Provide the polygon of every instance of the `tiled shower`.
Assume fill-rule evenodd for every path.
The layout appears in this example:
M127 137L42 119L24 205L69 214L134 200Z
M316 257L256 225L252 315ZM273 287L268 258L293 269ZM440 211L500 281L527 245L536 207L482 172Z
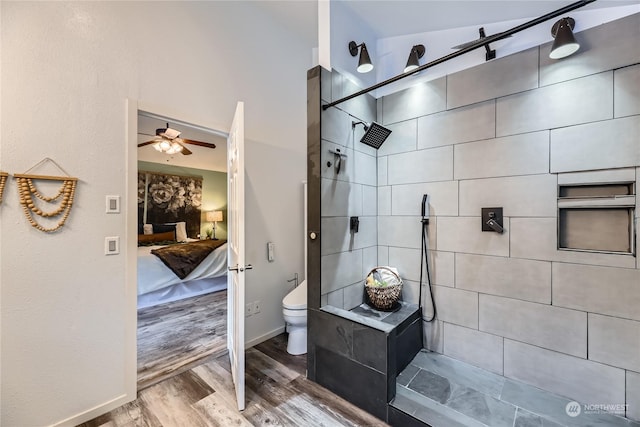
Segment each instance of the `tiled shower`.
M314 333L329 313L335 317L363 303L363 278L376 265L397 266L404 280L403 299L416 303L418 298L421 240L420 205L423 193L430 196L429 246L437 319L423 323L425 348L585 404L626 404L625 416L640 421L640 264L636 255L639 200L637 193L640 159L640 17L636 14L578 34L584 49L579 54L559 61L549 59L547 44L376 99L367 94L325 110L313 105L321 122L310 121L309 128L320 132L319 150L310 150L309 175L315 175L318 188L310 190L310 228L319 231L320 245L309 248L309 354L310 378L315 379L316 345L322 347ZM561 188L621 186L627 187L628 195L605 206L597 205L602 198L594 197L596 220L566 219ZM321 71L319 98L324 105L359 89L337 72ZM351 127L352 120L376 121L394 131L378 151L359 143L363 127ZM481 231L480 211L483 207L503 207L505 233ZM589 236L608 236L616 228L621 250L613 250ZM576 246L564 247L558 236L568 230L578 235ZM350 233L348 220L357 215L360 221L358 233ZM357 364L352 341L343 353ZM337 318L332 326L345 328Z

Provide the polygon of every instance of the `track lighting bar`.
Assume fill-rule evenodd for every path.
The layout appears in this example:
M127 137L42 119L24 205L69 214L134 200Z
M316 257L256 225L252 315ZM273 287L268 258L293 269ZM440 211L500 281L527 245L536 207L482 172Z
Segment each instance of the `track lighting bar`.
M494 42L501 40L521 31L525 30L541 23L557 17L596 1L597 0L581 0L522 24L500 33L483 38L455 52L420 66L414 70L400 74L384 81L322 106L323 111L324 110L354 98L390 84L447 61Z

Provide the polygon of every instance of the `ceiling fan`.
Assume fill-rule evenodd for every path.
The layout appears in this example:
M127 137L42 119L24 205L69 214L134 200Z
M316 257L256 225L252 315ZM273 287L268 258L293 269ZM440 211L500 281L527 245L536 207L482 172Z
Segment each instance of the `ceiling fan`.
M181 133L180 131L170 128L168 122L165 128L160 128L156 129L156 135L152 135L141 133L143 135L154 136L154 139L144 142L138 144L138 147L141 147L152 144L156 150L169 154L175 154L179 152L185 155L189 155L193 153L184 144L190 144L210 148L216 148L216 144L193 140L179 137Z

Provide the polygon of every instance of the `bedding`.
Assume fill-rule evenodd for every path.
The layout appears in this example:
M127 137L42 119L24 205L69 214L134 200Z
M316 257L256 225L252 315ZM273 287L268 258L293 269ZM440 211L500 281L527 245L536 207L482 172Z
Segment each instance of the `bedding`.
M220 246L226 243L226 240L203 240L194 242L177 245L169 245L164 247L151 250L151 253L161 259L161 261L181 279L183 279L191 273L200 263L204 259L214 250Z
M138 266L137 270L138 280L138 307L153 305L149 300L155 300L157 295L162 300L155 303L168 302L167 296L171 296L172 300L179 299L174 296L179 293L184 298L226 288L227 258L227 241L222 241L223 243L213 250L189 273L181 279L157 256L151 251L166 247L161 245L143 246L138 246ZM169 246L182 246L188 244L175 244ZM193 239L188 240L192 242L201 242ZM185 291L188 295L182 295Z

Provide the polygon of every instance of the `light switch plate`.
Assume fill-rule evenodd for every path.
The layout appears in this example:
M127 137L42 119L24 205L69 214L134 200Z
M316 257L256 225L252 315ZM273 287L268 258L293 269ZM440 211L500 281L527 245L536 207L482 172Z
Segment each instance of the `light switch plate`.
M112 237L106 237L105 240L105 255L112 255L119 254L119 236L114 236Z
M116 214L120 213L120 196L116 195L107 195L106 198L106 213L111 214Z

